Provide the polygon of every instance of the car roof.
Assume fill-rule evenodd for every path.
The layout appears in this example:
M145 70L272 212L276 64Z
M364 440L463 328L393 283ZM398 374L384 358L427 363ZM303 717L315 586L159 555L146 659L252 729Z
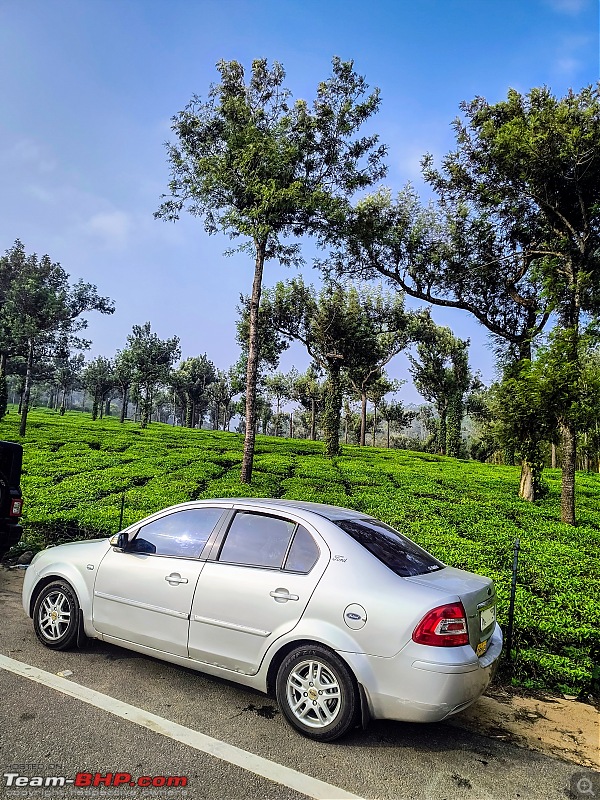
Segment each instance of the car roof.
M212 499L204 499L200 502L206 503L213 502L225 502L235 504L241 504L259 509L272 508L288 508L311 512L330 520L354 518L364 518L370 516L361 512L343 507L306 501L276 498L216 498Z

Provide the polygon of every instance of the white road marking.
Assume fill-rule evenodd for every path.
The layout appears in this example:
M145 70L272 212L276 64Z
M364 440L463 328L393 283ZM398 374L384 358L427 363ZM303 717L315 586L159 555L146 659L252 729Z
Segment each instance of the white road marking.
M161 717L102 693L35 667L0 654L0 668L51 688L114 715L184 744L226 762L230 763L317 800L362 800L359 796L254 754Z

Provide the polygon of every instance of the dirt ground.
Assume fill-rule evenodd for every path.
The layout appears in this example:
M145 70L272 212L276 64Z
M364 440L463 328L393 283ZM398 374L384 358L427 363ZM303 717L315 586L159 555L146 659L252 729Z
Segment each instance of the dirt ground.
M503 740L519 746L542 752L583 766L600 770L600 712L593 705L557 697L539 694L532 696L513 688L492 684L484 696L468 709L451 719L451 724L481 733L486 736ZM25 570L1 566L6 590L20 594Z
M471 707L454 718L453 724L472 730L478 731L487 736L503 740L591 768L600 769L600 713L594 705L552 696L528 696L511 688L507 689L493 684L484 696Z

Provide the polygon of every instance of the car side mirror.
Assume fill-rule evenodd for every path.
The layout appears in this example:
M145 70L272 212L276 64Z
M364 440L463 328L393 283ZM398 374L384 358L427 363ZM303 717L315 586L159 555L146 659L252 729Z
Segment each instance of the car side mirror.
M129 540L128 533L124 532L121 532L111 537L110 542L111 546L120 551L124 551L128 548Z

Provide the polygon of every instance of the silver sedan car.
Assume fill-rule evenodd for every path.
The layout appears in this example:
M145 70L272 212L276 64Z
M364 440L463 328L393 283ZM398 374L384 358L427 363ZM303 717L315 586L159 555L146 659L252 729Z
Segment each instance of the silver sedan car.
M496 621L496 596L491 579L447 566L385 523L359 512L332 506L278 499L218 499L184 503L158 512L108 539L63 544L43 551L34 558L24 580L23 605L42 644L60 651L92 637L274 694L287 721L301 734L320 741L332 741L370 718L425 722L442 720L472 704L485 690L496 669L502 646L502 633Z

